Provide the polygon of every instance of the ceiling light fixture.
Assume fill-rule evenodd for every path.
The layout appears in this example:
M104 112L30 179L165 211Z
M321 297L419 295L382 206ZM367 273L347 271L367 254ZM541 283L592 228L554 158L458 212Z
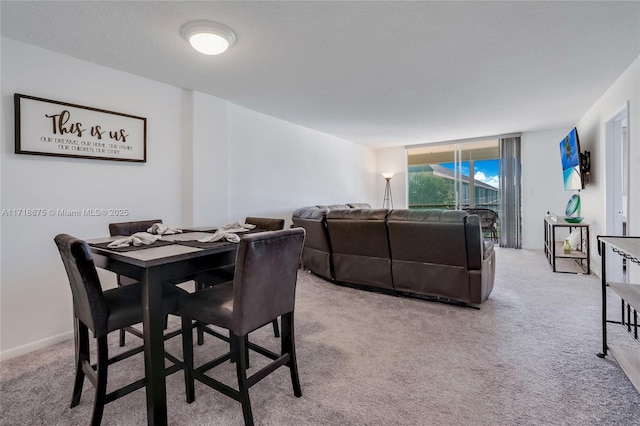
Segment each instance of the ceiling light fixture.
M227 27L221 24L209 21L195 21L187 24L182 28L182 35L191 45L194 49L201 53L208 55L217 55L222 53L235 43L236 37L233 31Z

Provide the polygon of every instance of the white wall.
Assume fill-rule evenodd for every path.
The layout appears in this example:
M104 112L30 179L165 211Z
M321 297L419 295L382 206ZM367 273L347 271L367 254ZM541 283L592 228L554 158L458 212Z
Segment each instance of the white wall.
M586 113L575 124L580 138L581 150L591 152L591 182L580 192L581 202L581 214L590 225L592 271L599 275L600 267L600 258L597 253L596 236L606 234L605 177L605 160L606 123L618 113L630 100L630 148L629 229L630 235L640 235L640 169L636 165L640 164L640 90L640 58L633 63ZM573 126L565 128L523 133L522 138L522 206L523 248L543 250L543 216L548 211L563 216L569 197L578 191L564 191L559 163L558 144Z
M68 233L84 239L108 234L108 223L161 217L168 224L178 226L218 225L242 219L247 215L283 217L290 223L291 212L298 207L320 203L375 202L375 151L346 141L230 104L226 100L166 85L89 63L2 37L1 42L1 125L0 180L2 209L35 208L56 209L125 208L130 211L127 217L1 217L0 274L0 358L5 359L72 337L72 305L68 281L53 240L57 233ZM147 117L147 163L135 163L13 154L13 96L15 92ZM103 270L100 275L106 288L115 285L114 275Z
M592 225L591 233L592 268L596 271L600 271L600 259L597 253L594 236L606 234L606 225L607 215L605 191L606 185L606 123L622 110L628 100L630 104L629 139L630 143L630 163L629 210L628 214L629 235L640 235L640 167L640 109L640 56L616 81L590 109L581 118L576 125L580 137L581 149L591 151L591 184L581 193L582 209L582 215L586 217ZM640 272L636 265L632 266L631 278L636 282L640 281Z
M229 216L229 152L228 115L229 103L225 100L195 92L194 97L193 123L194 127L193 141L194 149L191 167L194 192L193 197L194 206L193 221L183 217L183 225L204 226L227 223Z
M181 227L205 226L227 223L229 214L229 197L228 184L229 157L228 148L229 144L228 133L228 102L223 99L184 89L182 93L182 129L180 169L181 193Z
M566 206L569 199L576 191L565 191L564 188L559 149L559 144L572 127L557 129L523 133L521 139L522 185L522 248L542 250L544 240L543 223L544 217L548 211L561 217L565 214ZM583 208L581 214L586 214Z
M180 179L181 135L181 93L179 89L81 61L2 37L2 95L1 209L39 208L52 209L126 208L130 211L127 217L46 217L2 216L1 321L1 348L3 357L42 346L71 336L71 297L68 282L53 240L57 233L67 233L83 238L107 235L108 223L128 220L147 219L160 216L168 223L180 223ZM19 93L147 117L147 163L136 163L14 154L13 93Z
M230 104L229 114L230 148L230 219L243 221L246 216L280 217L286 219L286 227L290 224L292 211L303 206L321 204L341 204L351 202L364 202L375 203L375 195L372 191L376 174L374 150L235 105Z

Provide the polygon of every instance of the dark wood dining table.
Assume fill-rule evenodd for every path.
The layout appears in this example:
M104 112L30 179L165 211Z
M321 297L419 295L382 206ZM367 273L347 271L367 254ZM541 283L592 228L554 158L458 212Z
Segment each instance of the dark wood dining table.
M143 327L147 406L147 419L149 425L167 425L164 337L164 317L162 311L162 301L161 282L166 281L176 283L192 280L195 275L218 267L234 263L237 245L225 241L210 243L199 243L195 240L212 234L205 232L187 232L179 234L163 236L164 245L154 245L133 249L108 249L105 244L123 236L99 238L87 240L91 248L96 266L140 281L143 305Z

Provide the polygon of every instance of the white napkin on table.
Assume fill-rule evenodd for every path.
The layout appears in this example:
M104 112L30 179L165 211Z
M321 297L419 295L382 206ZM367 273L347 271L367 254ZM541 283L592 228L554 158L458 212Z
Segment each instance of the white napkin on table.
M135 246L147 245L151 244L160 239L161 239L161 235L155 235L145 232L139 232L129 236L121 239L115 240L108 244L108 248L119 248L128 247L132 245Z
M237 222L225 225L218 229L219 230L230 233L245 232L249 230L253 229L257 226L256 225L250 224L242 224L238 222Z
M172 228L166 224L160 223L155 223L146 231L151 234L164 235L169 235L178 233L182 233L182 229Z
M199 242L214 242L219 241L224 239L229 242L236 243L240 242L240 237L235 233L245 232L249 230L254 229L256 226L252 224L242 224L238 222L233 223L225 225L219 228L215 233L211 235L197 240Z
M237 234L219 229L215 233L211 235L197 240L199 242L214 242L219 241L224 239L229 242L236 243L240 242L240 238Z

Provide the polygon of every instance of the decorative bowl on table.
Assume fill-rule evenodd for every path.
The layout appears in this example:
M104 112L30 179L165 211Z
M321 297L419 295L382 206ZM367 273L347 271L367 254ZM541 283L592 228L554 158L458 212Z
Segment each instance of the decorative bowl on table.
M578 223L582 222L583 218L584 217L565 217L564 220L569 223Z

